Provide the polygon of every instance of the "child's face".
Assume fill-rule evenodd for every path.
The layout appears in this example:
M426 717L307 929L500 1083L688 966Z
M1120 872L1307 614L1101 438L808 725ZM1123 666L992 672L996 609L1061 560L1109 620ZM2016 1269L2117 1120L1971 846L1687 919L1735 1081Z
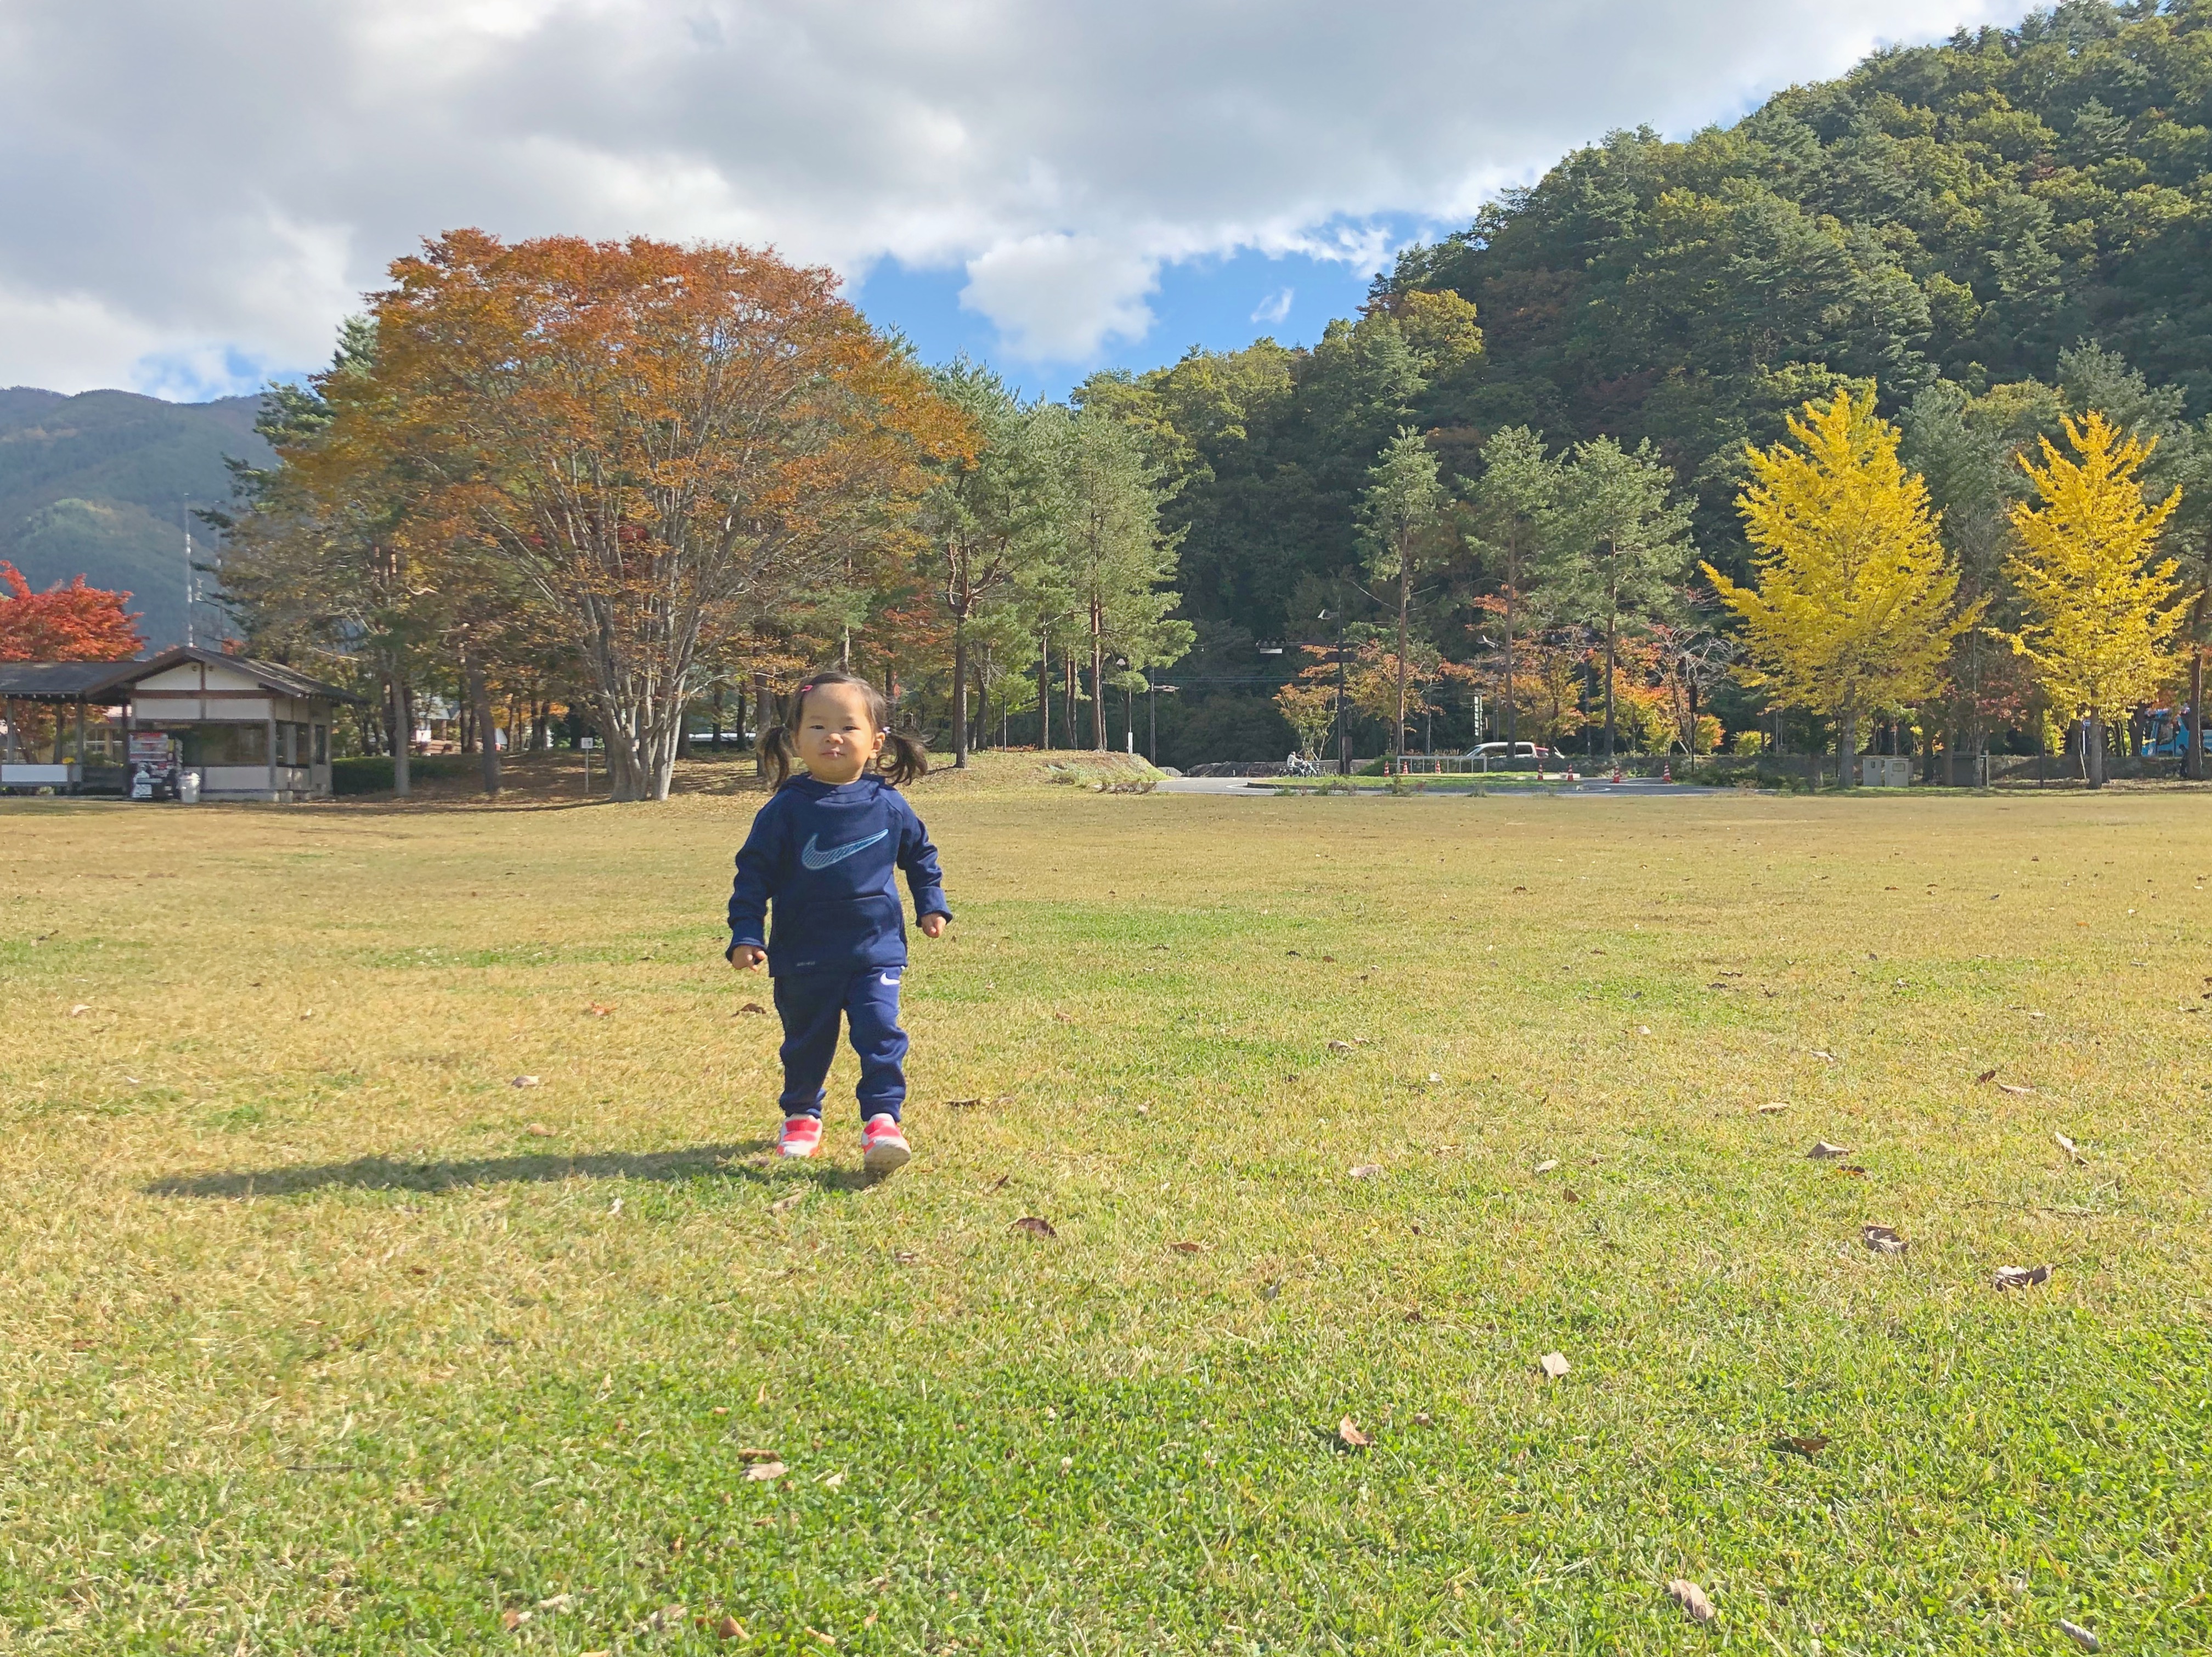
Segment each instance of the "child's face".
M829 683L805 694L795 742L798 752L811 777L833 786L856 780L878 757L885 736L870 719L868 700L861 686Z

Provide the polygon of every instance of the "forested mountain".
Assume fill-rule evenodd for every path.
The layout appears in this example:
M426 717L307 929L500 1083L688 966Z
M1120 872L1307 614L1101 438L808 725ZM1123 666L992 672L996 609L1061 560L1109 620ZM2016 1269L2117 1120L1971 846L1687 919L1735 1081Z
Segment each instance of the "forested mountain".
M1251 637L1312 634L1321 608L1375 608L1346 583L1356 568L1352 513L1367 469L1401 419L1425 429L1451 471L1479 475L1479 446L1501 427L1528 425L1555 446L1603 434L1652 444L1694 495L1699 549L1723 570L1741 574L1746 559L1734 508L1745 445L1779 438L1785 414L1844 382L1873 383L1893 417L1931 387L2017 438L2056 426L2060 353L2085 342L2102 346L2197 417L2212 404L2212 3L2074 0L2020 24L1874 56L1838 82L1790 88L1742 120L1674 143L1647 131L1613 134L1486 209L1464 232L1407 252L1376 288L1372 311L1304 353L1262 341L1239 353L1195 353L1122 389L1164 423L1163 452L1182 454L1182 586L1201 649L1184 669L1194 727L1176 750L1283 748L1288 731L1269 719ZM1413 327L1385 322L1415 296L1440 291L1473 302L1481 331L1480 350L1420 361ZM1481 571L1470 566L1431 599L1428 629L1449 654L1474 648Z
M252 428L259 398L242 396L201 404L179 404L115 390L69 396L28 388L0 389L0 556L17 564L35 588L82 574L94 586L127 590L150 647L181 641L185 632L182 513L187 496L197 507L228 501L231 485L226 455L268 464L270 452ZM209 550L210 540L195 525L195 545Z

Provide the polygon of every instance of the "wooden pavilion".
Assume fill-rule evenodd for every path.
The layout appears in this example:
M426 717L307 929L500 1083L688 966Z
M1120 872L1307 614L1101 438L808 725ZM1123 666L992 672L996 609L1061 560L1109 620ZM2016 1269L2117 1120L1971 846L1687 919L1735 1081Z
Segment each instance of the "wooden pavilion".
M330 795L331 722L336 705L361 699L277 664L187 646L173 648L147 661L89 663L0 663L0 715L6 722L0 757L0 789L47 788L67 792L131 793L134 776L162 770L172 779L197 772L201 798L287 801ZM32 748L18 706L53 709L53 727Z

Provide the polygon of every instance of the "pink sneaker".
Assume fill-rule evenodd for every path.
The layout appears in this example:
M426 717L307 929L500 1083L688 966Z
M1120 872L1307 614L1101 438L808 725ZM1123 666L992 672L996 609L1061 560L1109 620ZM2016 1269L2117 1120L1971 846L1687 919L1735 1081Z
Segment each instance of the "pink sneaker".
M862 1138L864 1168L871 1174L888 1174L903 1166L910 1160L911 1151L896 1118L885 1112L869 1118L864 1125Z
M822 1126L819 1118L804 1114L787 1117L783 1125L779 1141L780 1154L786 1158L811 1157L820 1144Z

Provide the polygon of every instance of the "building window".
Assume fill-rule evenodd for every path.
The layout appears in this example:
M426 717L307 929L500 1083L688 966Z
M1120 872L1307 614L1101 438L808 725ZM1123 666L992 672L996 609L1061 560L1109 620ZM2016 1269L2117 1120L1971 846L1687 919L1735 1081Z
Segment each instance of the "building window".
M270 761L267 726L260 722L229 724L207 723L196 725L183 733L185 738L185 763L190 766L266 766Z
M329 762L328 748L328 727L319 724L313 726L313 763L317 766L324 766Z

